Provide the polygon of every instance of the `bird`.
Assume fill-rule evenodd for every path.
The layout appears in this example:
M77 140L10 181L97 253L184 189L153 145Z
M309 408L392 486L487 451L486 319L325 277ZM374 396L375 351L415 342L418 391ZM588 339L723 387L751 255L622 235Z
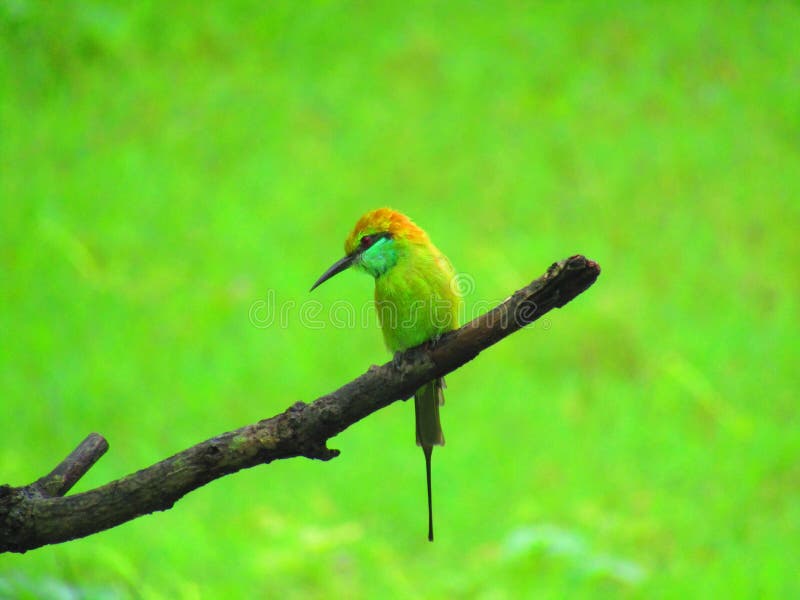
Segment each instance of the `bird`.
M312 286L311 291L332 277L352 267L375 277L375 305L386 348L396 356L399 352L427 342L434 343L445 333L458 328L462 300L455 271L450 261L430 240L427 234L407 216L391 208L380 208L366 212L360 217L345 241L345 255L324 272ZM422 449L425 459L428 508L428 541L434 540L431 474L431 459L434 446L442 446L445 442L440 420L439 407L444 404L444 378L436 378L420 387L414 395L416 442Z

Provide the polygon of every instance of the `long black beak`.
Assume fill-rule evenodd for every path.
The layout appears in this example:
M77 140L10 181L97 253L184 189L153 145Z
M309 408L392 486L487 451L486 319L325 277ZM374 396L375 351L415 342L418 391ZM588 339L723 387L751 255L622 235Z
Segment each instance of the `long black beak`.
M310 291L313 291L317 287L327 280L350 267L356 260L358 255L355 252L354 254L346 256L335 263L327 270L322 275L312 286Z

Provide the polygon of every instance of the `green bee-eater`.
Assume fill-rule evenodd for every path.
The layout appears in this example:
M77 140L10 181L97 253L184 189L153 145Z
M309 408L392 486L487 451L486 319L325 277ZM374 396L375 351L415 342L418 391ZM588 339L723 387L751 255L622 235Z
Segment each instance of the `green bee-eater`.
M345 257L333 264L312 286L312 290L328 279L350 267L355 267L375 277L375 302L386 345L390 351L397 352L435 339L442 334L457 328L461 300L453 268L448 260L431 242L426 233L403 214L385 207L365 213L358 221L345 242ZM432 496L431 491L431 457L433 446L445 444L439 417L439 406L444 403L443 393L444 383L443 378L437 378L418 389L415 394L416 439L425 456L428 499L428 540L433 540Z

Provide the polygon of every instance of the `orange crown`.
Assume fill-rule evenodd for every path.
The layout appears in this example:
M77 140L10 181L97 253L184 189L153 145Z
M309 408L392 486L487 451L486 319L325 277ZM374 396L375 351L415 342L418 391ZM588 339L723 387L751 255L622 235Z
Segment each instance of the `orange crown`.
M348 255L355 251L359 245L360 240L364 235L388 232L393 239L415 243L428 243L429 241L426 233L409 218L403 214L389 208L379 208L366 213L359 219L354 228L345 241L345 251Z

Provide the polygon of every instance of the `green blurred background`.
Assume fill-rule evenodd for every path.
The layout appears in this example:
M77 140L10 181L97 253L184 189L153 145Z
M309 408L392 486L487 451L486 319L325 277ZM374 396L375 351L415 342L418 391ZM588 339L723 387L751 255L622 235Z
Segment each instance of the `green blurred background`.
M137 470L208 437L275 414L297 400L311 401L388 358L377 327L309 327L299 311L311 284L341 253L344 238L362 211L387 204L411 215L472 282L467 308L498 302L563 257L580 252L600 262L604 274L586 294L451 375L443 422L449 445L434 456L437 542L426 542L423 458L414 441L411 405L399 402L351 428L330 443L343 454L331 463L294 459L232 475L194 492L170 509L89 538L20 555L0 555L0 597L50 598L379 597L435 598L605 597L787 597L800 595L800 447L797 362L800 195L800 8L796 2L697 2L680 5L581 3L117 2L4 0L0 1L0 417L0 483L27 484L49 470L92 430L106 435L112 449L76 487L81 491ZM373 294L370 278L348 272L313 293L326 312L339 299L361 306ZM284 323L256 327L250 309L270 297L290 310Z

